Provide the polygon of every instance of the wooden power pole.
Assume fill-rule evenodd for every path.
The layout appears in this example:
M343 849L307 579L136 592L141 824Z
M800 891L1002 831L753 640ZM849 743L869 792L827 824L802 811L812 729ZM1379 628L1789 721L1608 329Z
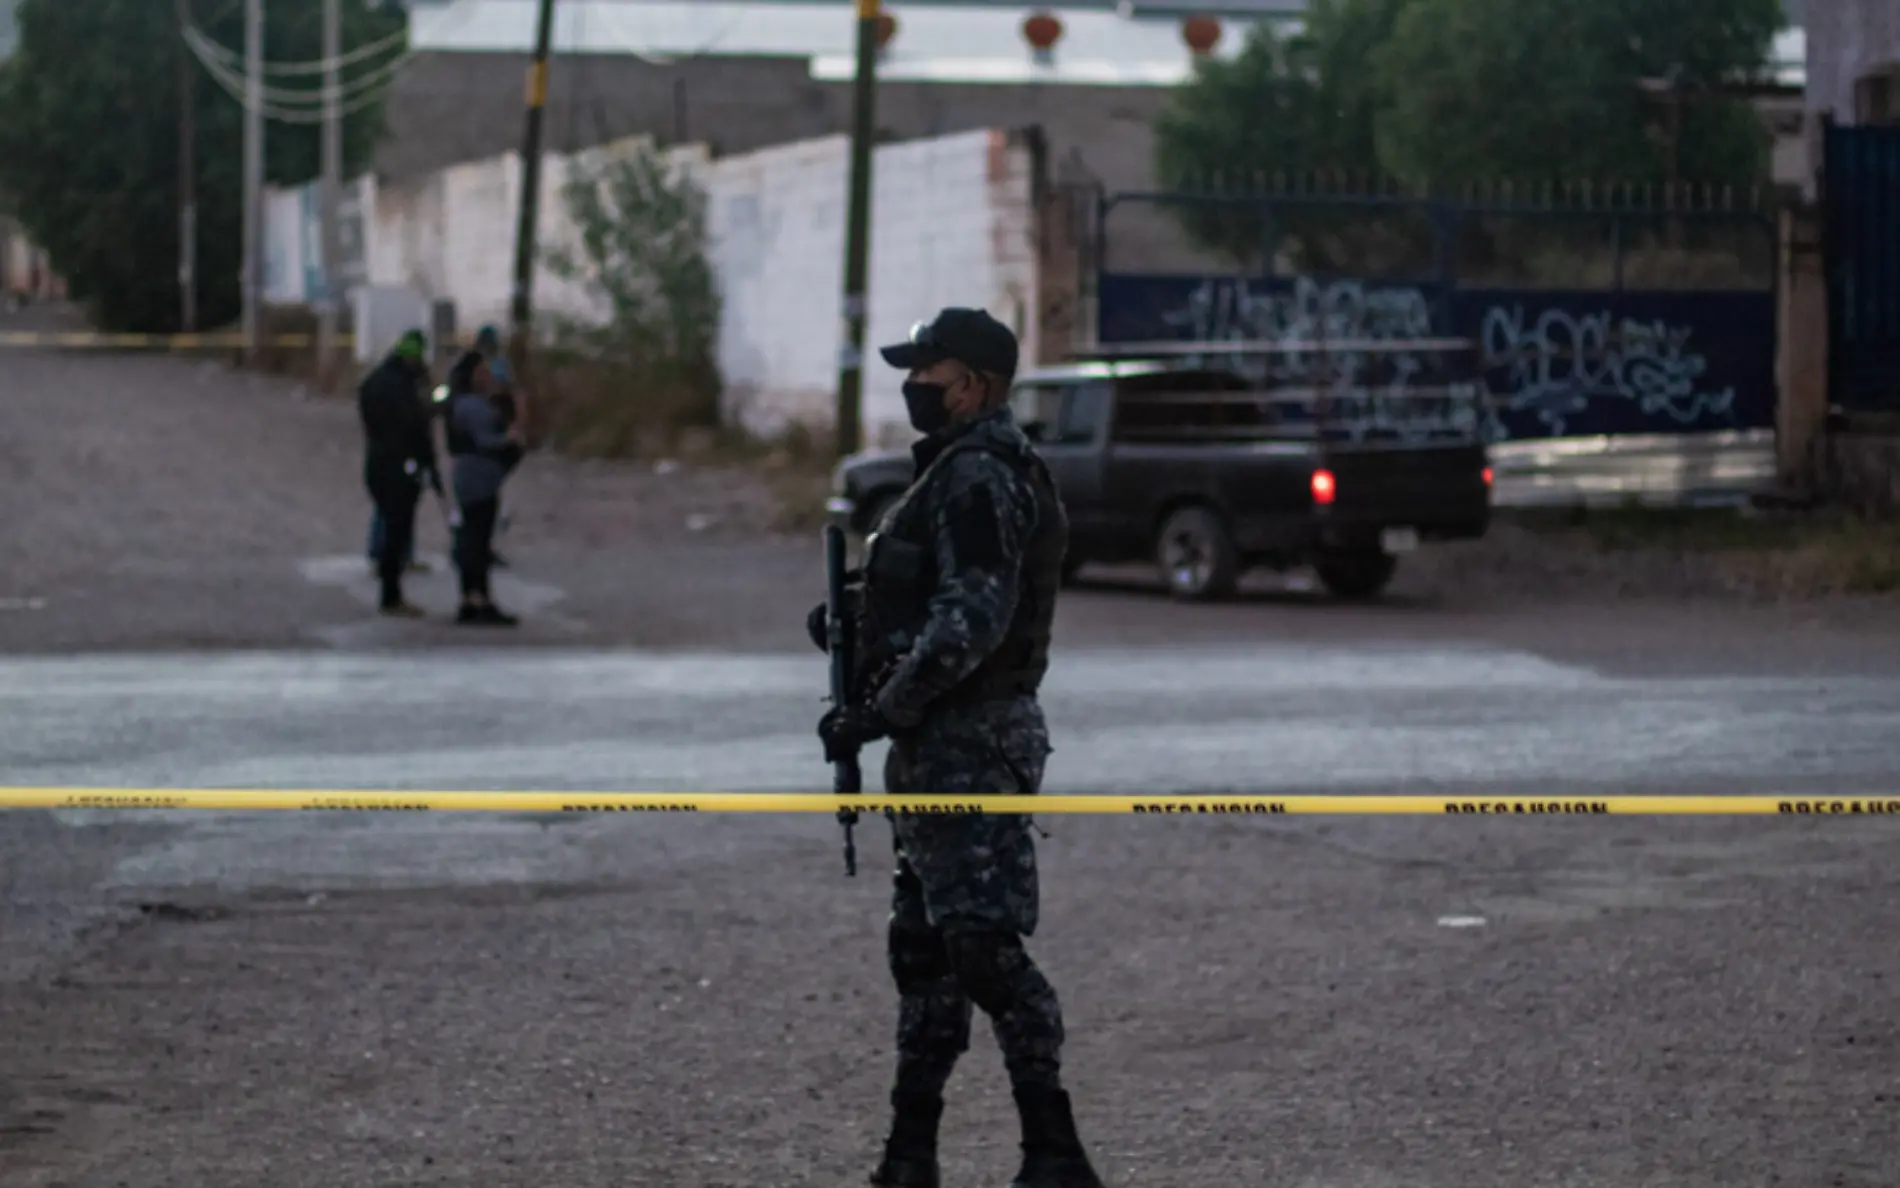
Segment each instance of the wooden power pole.
M532 322L532 283L535 264L543 133L555 0L540 0L536 44L527 82L527 114L523 150L522 190L515 250L509 352L517 377L525 375Z
M319 296L319 323L317 341L317 380L320 391L332 391L337 364L337 333L341 298L339 216L342 157L342 105L340 89L341 21L340 0L324 0L322 36L323 74L323 115L321 145L321 238L323 290Z
M197 74L185 37L192 26L188 0L177 0L176 7L180 32L179 57L179 243L178 280L180 288L180 331L192 334L197 329L196 296L196 141L195 93Z
M861 449L866 296L875 127L877 39L881 0L857 0L857 31L853 122L850 145L850 174L842 310L847 340L841 345L836 400L836 448L841 458Z

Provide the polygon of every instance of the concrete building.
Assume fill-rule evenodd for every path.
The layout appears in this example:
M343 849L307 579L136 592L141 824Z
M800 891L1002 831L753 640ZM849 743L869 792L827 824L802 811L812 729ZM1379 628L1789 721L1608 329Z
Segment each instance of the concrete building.
M912 0L888 5L895 29L880 58L877 127L884 142L1002 127L1039 127L1052 183L1117 190L1152 189L1153 121L1172 87L1190 76L1195 56L1183 38L1183 21L1191 12L1213 13L1224 27L1217 54L1236 53L1253 20L1297 18L1303 0L1147 0L1118 7L1104 0L1074 0L1046 7L1062 22L1063 34L1051 53L1039 56L1023 36L1024 19L1039 6L1014 0ZM839 0L563 0L557 12L548 108L548 147L567 153L630 135L653 134L673 143L701 143L719 156L847 132L851 126L855 25L850 5ZM445 0L413 6L413 58L393 89L377 173L394 182L519 147L522 85L535 14L533 0ZM1172 221L1157 217L1116 230L1121 267L1192 270L1204 262L1185 245Z
M887 142L995 127L1040 127L1053 184L1094 187L1109 192L1153 190L1153 121L1173 87L1191 76L1194 57L1182 34L1189 14L1210 14L1223 25L1216 55L1235 54L1254 22L1297 23L1306 0L1068 0L1044 6L1029 0L899 0L886 6L896 25L879 64L878 131ZM703 143L715 154L736 153L849 131L855 23L845 0L563 0L557 9L547 131L549 148L567 153L630 135L653 134L674 143ZM519 147L521 84L534 31L535 0L413 0L412 60L394 87L388 110L390 136L378 155L378 175L398 181ZM1777 38L1769 86L1757 89L1764 119L1776 133L1775 180L1798 186L1804 166L1799 89L1805 51L1800 28ZM1113 267L1130 271L1203 271L1221 266L1190 249L1171 220L1153 209L1117 214ZM1044 8L1060 19L1064 33L1050 54L1037 54L1024 38L1024 18Z
M1814 120L1827 115L1840 125L1872 125L1900 123L1900 4L1892 0L1806 0L1807 48L1806 110Z
M1893 0L1805 0L1807 63L1805 100L1808 176L1805 191L1813 205L1785 215L1782 293L1780 452L1785 483L1875 511L1900 511L1900 5Z

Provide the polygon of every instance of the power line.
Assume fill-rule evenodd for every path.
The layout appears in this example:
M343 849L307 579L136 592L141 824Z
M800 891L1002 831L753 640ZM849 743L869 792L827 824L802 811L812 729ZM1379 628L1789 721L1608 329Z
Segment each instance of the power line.
M228 51L194 27L185 28L184 41L217 85L248 111L256 93L258 112L272 119L291 124L316 125L324 121L324 106L333 98L340 102L340 114L346 116L364 110L380 100L410 57L408 51L335 87L323 86L311 91L252 85L255 81L219 59ZM298 110L297 105L309 105L307 110ZM350 55L340 55L337 62ZM366 54L356 60L366 60Z
M409 33L405 28L378 41L340 55L334 59L335 67L340 70L406 42ZM329 69L332 59L320 58L303 62L281 63L266 63L262 70L267 75L292 76L321 75ZM194 27L187 30L187 35L201 39L208 52L224 60L227 64L242 68L242 55L222 45Z
M219 60L225 49L195 28L187 28L184 35L195 56L212 73L242 83L245 79L243 69ZM338 91L345 97L391 79L412 56L406 52L340 86ZM313 90L296 90L264 86L264 94L268 102L299 104L307 102L320 104L328 98L329 92L326 85Z
M313 110L301 111L276 105L260 99L254 108L257 112L279 122L297 125L318 125L326 118L320 106ZM384 97L387 88L359 95L340 105L339 114L346 117L367 109ZM246 97L243 79L229 79L214 71L212 77L219 87L247 110L252 110L252 104Z

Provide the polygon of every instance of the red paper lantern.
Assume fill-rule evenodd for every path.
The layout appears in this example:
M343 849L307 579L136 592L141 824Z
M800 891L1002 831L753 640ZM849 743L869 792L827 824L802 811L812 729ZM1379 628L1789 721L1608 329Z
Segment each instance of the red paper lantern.
M1208 16L1199 15L1187 18L1183 24L1183 39L1195 55L1205 55L1211 52L1220 42L1223 30L1219 20Z
M886 48L894 38L898 30L898 21L887 12L880 9L875 25L875 34L876 44L879 49Z
M1035 13L1026 19L1022 27L1023 35L1037 53L1047 53L1056 45L1063 33L1062 23L1053 15L1045 11Z

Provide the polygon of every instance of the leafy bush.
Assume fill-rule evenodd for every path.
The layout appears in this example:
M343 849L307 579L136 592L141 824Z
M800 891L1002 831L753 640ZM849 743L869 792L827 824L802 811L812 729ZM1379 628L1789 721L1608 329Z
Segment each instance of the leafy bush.
M625 153L601 154L575 161L562 193L574 230L575 243L550 246L546 257L553 274L585 291L592 317L559 316L549 319L554 341L543 389L548 397L555 441L595 455L633 452L652 434L670 438L683 428L719 426L721 385L716 352L722 304L708 255L707 196L692 175L649 144Z

